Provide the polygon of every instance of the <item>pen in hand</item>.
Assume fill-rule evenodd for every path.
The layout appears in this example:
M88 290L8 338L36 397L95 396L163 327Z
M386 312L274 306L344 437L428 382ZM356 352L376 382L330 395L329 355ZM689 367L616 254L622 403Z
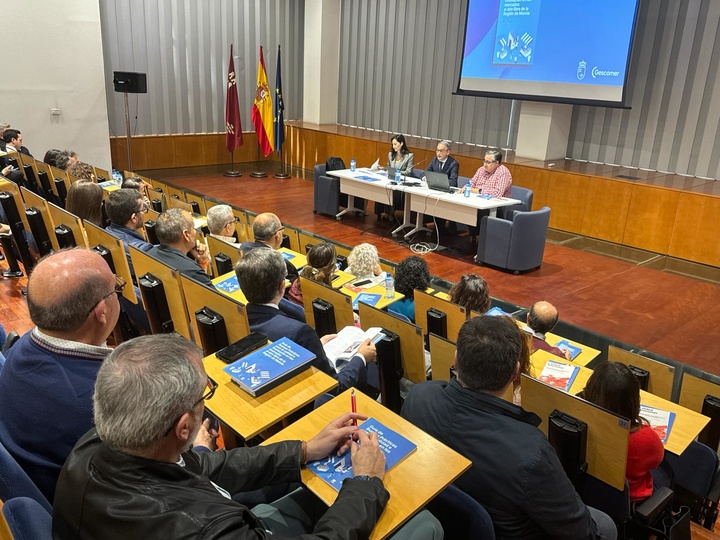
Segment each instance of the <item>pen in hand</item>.
M357 413L357 409L356 398L354 388L351 392L351 412L356 413ZM353 418L352 423L353 426L357 426L357 420Z

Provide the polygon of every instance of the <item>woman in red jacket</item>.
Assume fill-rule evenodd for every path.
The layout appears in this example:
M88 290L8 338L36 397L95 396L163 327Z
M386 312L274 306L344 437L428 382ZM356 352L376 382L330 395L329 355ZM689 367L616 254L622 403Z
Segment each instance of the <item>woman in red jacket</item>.
M606 362L595 369L582 394L583 398L612 412L629 419L631 423L626 470L626 477L629 485L630 501L636 501L649 497L653 491L653 481L650 471L659 465L664 455L664 446L658 435L640 415L640 389L638 381L627 366L618 362Z

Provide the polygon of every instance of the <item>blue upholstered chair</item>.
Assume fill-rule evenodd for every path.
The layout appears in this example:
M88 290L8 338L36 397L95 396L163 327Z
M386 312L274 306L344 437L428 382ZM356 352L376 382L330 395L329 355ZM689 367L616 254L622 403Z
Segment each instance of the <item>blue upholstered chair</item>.
M2 510L3 516L15 540L48 540L52 539L52 518L50 512L34 499L27 497L16 497L4 503Z
M533 191L529 189L513 185L512 184L510 198L517 199L523 202L516 204L499 208L497 211L497 217L504 219L509 219L513 211L518 211L527 212L532 211Z
M427 508L440 522L445 533L445 538L456 540L495 540L494 527L490 516L483 506L470 496L455 486L450 485L428 504Z
M319 164L314 166L314 208L313 212L334 216L339 212L340 196L340 184L338 178L326 175L326 164Z
M52 508L47 500L4 446L0 443L0 500L7 501L17 497L27 497L33 499L44 508L48 512L52 512Z
M512 271L516 273L541 267L549 223L550 207L544 207L540 210L527 212L514 212L511 216L511 221L494 217L483 216L480 226L476 262Z

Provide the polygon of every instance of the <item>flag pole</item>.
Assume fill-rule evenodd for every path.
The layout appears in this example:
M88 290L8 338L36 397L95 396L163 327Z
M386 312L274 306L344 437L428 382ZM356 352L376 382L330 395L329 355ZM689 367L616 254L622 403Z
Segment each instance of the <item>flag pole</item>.
M234 164L234 150L230 151L231 155L231 166L230 170L226 170L223 175L223 176L228 177L241 177L242 173L238 170L235 169Z
M280 155L280 171L278 171L274 174L274 178L281 179L287 179L291 177L285 170L282 146L279 153Z
M258 143L257 150L257 160L258 168L254 171L250 173L250 176L254 178L264 178L268 176L266 172L259 169L259 164L261 160L260 155L260 146Z
M225 171L224 176L236 178L242 176L242 173L234 168L234 150L238 147L243 144L242 132L237 95L235 67L234 69L233 46L231 43L230 50L230 56L228 64L227 91L225 117L226 132L225 141L226 149L231 153L231 166L230 170Z
M285 166L283 150L284 134L284 102L282 96L281 67L281 46L278 45L276 68L275 95L275 111L274 124L275 150L280 154L280 170L275 173L273 178L282 179L286 179L291 177L285 170Z

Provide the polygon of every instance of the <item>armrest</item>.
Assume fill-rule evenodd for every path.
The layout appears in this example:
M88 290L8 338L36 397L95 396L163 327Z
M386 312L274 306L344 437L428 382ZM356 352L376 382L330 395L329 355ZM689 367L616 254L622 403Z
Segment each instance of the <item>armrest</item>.
M666 487L662 487L654 492L651 496L641 503L636 505L634 509L634 517L644 524L652 524L669 504L672 500L674 495L673 491Z

